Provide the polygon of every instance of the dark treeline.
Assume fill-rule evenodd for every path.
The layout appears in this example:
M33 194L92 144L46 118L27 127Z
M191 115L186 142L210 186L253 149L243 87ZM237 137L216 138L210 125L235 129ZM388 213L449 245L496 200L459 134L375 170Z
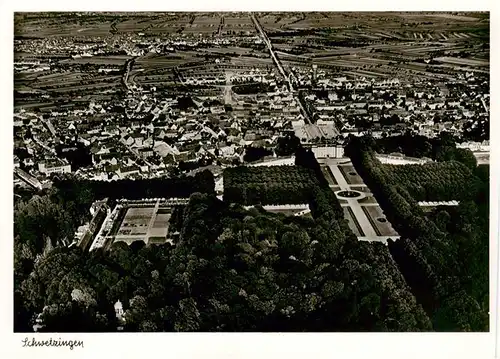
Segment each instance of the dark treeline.
M177 205L173 207L171 215L169 222L169 232L176 233L174 232L179 232L182 230L182 226L184 221L184 214L185 206L181 205Z
M56 146L57 155L59 158L63 158L67 159L70 164L73 172L82 167L86 167L92 165L92 156L88 147L86 147L82 142L76 142L72 148L66 145L60 145Z
M295 165L302 167L307 168L314 172L316 178L321 186L326 188L328 186L328 182L325 178L322 172L319 164L315 157L315 156L311 149L305 149L301 146L296 152L295 157ZM331 197L335 199L335 196Z
M275 148L275 152L277 156L289 156L294 154L302 147L299 139L292 131L281 136L277 139L277 143Z
M352 138L345 150L358 172L374 194L387 217L401 236L400 240L388 244L391 253L416 297L432 319L435 330L443 331L488 331L488 239L488 179L483 169L475 168L471 184L461 192L469 191L474 194L474 198L464 199L456 208L439 208L435 210L436 216L432 218L425 213L415 199L398 179L375 156L373 138ZM440 182L453 181L453 178L444 176L435 180L436 186L441 186ZM444 185L441 190L447 187L451 191L456 187ZM454 193L448 193L447 197L452 198ZM450 164L442 162L443 168ZM425 165L420 169L425 172Z
M30 294L22 289L22 285L33 272L34 268L41 263L46 253L55 247L54 251L66 251L65 247L72 242L77 228L91 218L89 208L95 200L106 198L113 199L124 198L135 199L149 197L188 197L195 192L214 193L214 178L210 171L203 171L192 177L128 181L100 182L75 179L71 174L55 178L53 187L38 195L20 199L15 203L14 214L14 274L15 310L15 331L31 331L30 322L36 308L25 303ZM174 210L173 219L174 230L180 231L182 219L182 210ZM69 306L65 304L64 311L70 313L81 309L80 306ZM42 310L37 306L36 310Z
M112 305L118 300L122 302L125 315L124 331L414 331L432 331L431 322L411 293L385 245L358 241L350 230L339 203L327 184L311 151L301 149L296 157L296 167L313 177L319 175L312 184L310 202L313 218L288 216L265 212L260 206L247 211L238 204L220 201L212 194L192 194L188 206L174 209L169 224L181 233L174 245L148 246L137 242L129 246L123 243L114 244L109 252L99 250L84 254L77 248L58 247L40 258L15 291L16 331L29 331L34 313L42 313L42 332L92 332L115 331L118 325Z
M246 205L260 204L264 205L269 204L288 204L309 203L312 194L312 190L318 183L315 174L310 170L297 166L263 166L249 167L243 166L228 168L224 171L224 198L226 201L238 203Z
M43 332L114 331L118 324L113 311L113 304L118 300L122 301L125 315L124 331L410 331L431 330L430 321L415 301L385 246L377 244L359 243L346 224L338 202L331 202L327 195L330 191L317 187L315 218L298 218L268 213L258 208L247 211L237 205L221 202L212 195L193 194L183 213L184 220L179 240L175 245L147 246L137 243L128 246L123 243L114 244L109 252L96 251L82 254L79 249L56 248L36 264L30 277L23 282L21 291L25 298L17 318L26 320L31 312L42 312Z
M137 180L131 179L127 179L112 181L79 180L71 176L63 176L54 179L54 184L63 194L64 198L73 198L81 192L88 191L92 196L94 200L106 198L113 199L125 198L130 199L155 198L188 198L193 192L209 193L213 193L215 186L213 174L208 169L195 174L194 176L188 176L168 178L161 178L141 179Z
M407 133L400 136L393 136L381 138L371 142L370 146L375 152L382 153L390 153L394 152L401 153L407 156L414 157L426 157L441 162L455 160L463 163L472 169L476 168L477 162L473 154L469 151L465 149L456 148L456 142L459 140L451 134L443 131L441 135L435 138L429 138L424 136Z
M271 86L267 84L256 82L252 83L248 83L235 85L231 88L236 94L243 95L257 94L259 93L270 92L273 90Z
M242 159L246 162L254 162L259 160L267 156L271 156L273 155L273 151L262 147L246 146L245 149L245 153Z

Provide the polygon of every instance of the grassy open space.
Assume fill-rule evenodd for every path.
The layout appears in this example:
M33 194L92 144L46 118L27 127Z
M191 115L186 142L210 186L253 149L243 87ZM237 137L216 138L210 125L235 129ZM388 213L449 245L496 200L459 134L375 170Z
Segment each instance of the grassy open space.
M369 196L368 196L359 200L358 202L361 204L370 204L377 203L376 199L371 195Z
M356 171L352 165L339 165L338 167L348 184L353 185L363 184L364 183L360 176L358 175Z
M351 229L354 234L358 237L360 237L364 236L364 232L363 232L361 227L355 217L350 207L343 207L344 215L344 217L348 220L350 229Z
M330 185L338 185L338 184L335 179L328 166L322 166L321 168L324 176Z
M373 227L379 236L395 236L399 234L395 231L392 227L388 220L385 217L382 210L379 206L363 206L363 211L364 211Z

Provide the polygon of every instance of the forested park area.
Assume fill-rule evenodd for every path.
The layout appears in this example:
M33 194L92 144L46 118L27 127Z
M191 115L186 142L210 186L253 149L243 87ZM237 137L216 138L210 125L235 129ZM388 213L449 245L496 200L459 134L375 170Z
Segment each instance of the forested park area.
M63 196L73 196L82 192L88 191L96 199L108 198L113 199L125 198L130 199L155 198L187 198L194 192L209 193L214 191L215 184L213 175L208 169L195 174L194 176L184 176L165 178L161 177L157 178L143 179L127 179L111 181L79 180L71 176L62 176L54 180L54 186L64 193Z
M420 158L425 157L439 162L455 160L462 163L472 170L476 167L477 162L472 152L466 149L457 148L456 144L459 139L447 132L442 132L439 136L432 138L427 137L410 133L406 133L402 135L385 137L370 141L370 148L377 153L400 153L407 156Z
M118 325L113 306L118 299L122 302L126 320L123 331L463 331L486 331L488 327L488 170L481 166L471 170L479 187L474 198L461 200L458 207L437 207L430 213L423 211L411 193L376 159L372 139L352 139L346 150L358 172L373 192L389 220L403 238L386 246L380 243L360 242L351 231L335 194L329 187L312 152L301 148L297 149L295 166L271 169L261 166L247 173L234 167L238 180L265 181L299 175L295 180L308 181L308 200L313 218L268 213L259 206L246 211L237 201L216 199L213 188L205 194L193 193L186 208L178 207L170 220L180 235L173 244L146 246L137 242L129 246L122 243L114 244L109 251L98 250L84 253L77 247L69 248L65 245L87 213L90 203L107 193L97 193L78 181L17 206L15 252L15 331L31 331L34 316L42 312L42 332L88 332L116 331Z
M480 179L476 176L472 170L462 163L454 160L453 161L433 162L422 164L395 165L387 164L383 164L382 167L393 180L408 191L413 198L418 201L432 201L471 200L475 198L480 190L482 184Z
M260 204L264 205L269 204L294 204L309 203L312 192L312 189L319 184L314 172L312 170L299 166L268 166L249 167L243 166L228 168L224 171L224 200L239 203L246 205Z
M256 82L252 82L250 83L238 84L233 86L232 89L236 94L241 95L250 95L264 93L273 91L273 87L267 84L263 83Z
M16 299L16 303L23 302L25 298L21 290L21 284L32 274L33 269L43 256L53 248L59 250L72 242L76 231L79 226L90 220L91 215L89 210L92 203L96 200L107 198L113 201L120 198L137 199L154 197L159 198L188 197L193 193L214 193L214 178L210 171L204 171L192 176L187 176L176 178L162 178L142 180L94 181L77 179L72 175L61 175L54 179L53 187L35 195L25 196L16 202L14 208L14 287ZM15 320L15 328L27 326L28 322Z
M440 331L487 331L489 324L489 184L488 169L483 166L468 167L467 163L470 155L463 156L466 164L462 166L447 159L458 159L450 154L455 153L453 143L445 150L451 155L438 158L438 162L420 167L420 174L414 166L403 166L395 172L391 166L382 165L375 156L376 143L371 137L352 138L346 151L357 171L374 194L386 216L401 236L400 240L388 243L391 253L418 301L432 320L434 329ZM418 193L416 189L426 177L426 193L433 193L437 197L427 199L461 199L459 206L453 207L437 207L429 216L418 204ZM455 181L465 187L458 191ZM465 175L471 181L463 181ZM449 172L450 168L461 169ZM426 169L431 169L430 173L425 173ZM440 168L444 171L440 177ZM413 182L409 179L413 175Z
M213 194L193 194L182 214L175 214L177 226L182 222L179 239L173 245L147 246L135 243L130 246L120 243L113 245L109 253L101 250L83 253L77 248L57 247L37 260L23 277L18 276L15 321L17 331L30 331L33 314L42 313L42 331L115 331L118 325L112 305L119 299L123 304L126 318L124 331L432 331L430 320L411 292L386 246L376 243L359 242L349 228L337 199L324 179L312 152L303 150L296 155L297 165L311 170L320 176L311 191L310 205L313 219L268 213L258 206L250 210L243 209L240 204L219 201Z
M147 246L134 243L130 247L122 243L115 244L109 252L95 251L83 254L78 248L55 248L35 265L32 273L22 284L17 294L16 321L19 330L28 330L28 319L32 313L42 312L43 331L115 331L117 326L113 305L118 299L123 303L126 320L124 331L411 331L432 330L430 321L409 290L386 246L379 244L359 243L343 220L342 213L319 187L316 192L315 219L272 214L257 208L246 211L240 205L221 202L212 195L194 194L185 210L184 221L179 240L175 245Z

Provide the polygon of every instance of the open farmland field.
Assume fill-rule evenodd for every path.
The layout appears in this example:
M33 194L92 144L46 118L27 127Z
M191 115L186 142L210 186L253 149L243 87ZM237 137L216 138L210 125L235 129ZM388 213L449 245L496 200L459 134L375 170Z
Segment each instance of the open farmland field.
M15 87L20 86L25 86L36 83L40 85L48 84L53 83L59 83L67 81L69 82L74 81L79 81L90 75L81 72L67 73L51 73L48 71L47 72L29 73L23 73L15 74Z
M309 29L314 28L316 29L336 27L342 26L342 25L345 20L346 16L339 17L335 16L331 16L331 14L325 13L304 13L302 19L297 19L286 25L286 27L290 29Z
M371 78L397 76L408 79L413 78L430 79L436 76L436 71L430 72L425 69L430 66L439 72L460 70L467 71L473 68L489 67L488 47L478 40L489 42L489 21L486 14L466 13L460 15L440 13L390 13L290 13L286 14L270 13L259 14L259 20L268 33L283 60L298 64L304 60L329 67L333 70L354 77L365 76ZM423 63L429 57L450 59L445 62L457 68L441 69L435 64L430 65ZM421 64L405 64L413 61L422 61ZM458 56L442 56L446 54Z
M437 18L446 20L457 21L471 21L473 22L478 21L478 17L474 16L463 16L451 14L430 14L428 13L424 15L418 14L412 14L404 15L408 18L417 18L421 19L426 18Z
M224 16L223 24L221 33L224 35L236 35L240 36L245 35L255 35L256 31L253 23L249 15L243 13L239 16L235 16L231 15L227 16Z
M155 35L176 33L182 31L187 24L188 26L192 15L183 14L149 13L150 14L110 12L110 13L83 14L79 13L75 14L69 13L52 13L43 17L30 14L18 15L17 20L18 26L15 26L15 36L55 37L74 36L78 37L97 36L101 36L136 34L141 33L145 35ZM22 22L23 26L18 25Z
M460 58L444 57L439 57L434 60L439 61L445 63L456 65L461 65L477 67L489 67L489 61L483 61L475 59L464 59Z
M144 56L137 58L134 65L133 69L143 69L146 71L151 70L172 68L180 65L186 62L196 60L189 54L181 54L177 55L163 54L153 54L151 53Z
M93 26L81 26L74 24L66 24L46 25L42 26L38 25L24 26L15 30L15 36L38 37L38 38L51 37L88 36L107 36L110 34L112 22L108 22Z
M235 66L237 69L239 65L240 66L248 68L251 67L263 67L267 69L274 69L272 59L268 57L269 58L260 58L240 56L238 57L232 57L230 62L230 66Z
M452 31L454 26L465 26L469 27L485 23L485 18L470 16L459 16L443 13L415 13L407 12L401 13L395 12L383 13L345 13L331 12L329 13L303 13L303 19L299 21L292 21L286 26L290 29L300 27L311 29L312 28L332 28L334 34L342 33L342 28L348 30L351 25L356 31L349 33L365 36L383 38L390 38L394 36L392 32L410 27L413 31L408 31L420 37L420 34L429 33L438 30L445 32ZM290 14L290 18L296 19L296 14ZM462 38L460 34L457 38Z
M143 19L139 18L133 19L127 19L115 22L112 30L117 34L144 33L148 33L152 29L157 27L163 20L156 20L154 17L150 19Z
M99 36L107 36L119 34L136 33L134 32L143 31L154 25L158 16L145 17L134 13L116 13L98 13L98 15L78 13L52 13L39 16L28 13L16 15L15 24L15 36L55 37L74 36L76 37ZM166 18L159 20L164 22ZM22 21L23 26L19 26Z
M280 29L285 28L287 25L292 24L303 19L304 15L301 13L267 13L265 14L259 14L259 18L264 29L271 31L276 31Z
M87 64L106 65L110 65L123 66L127 60L132 56L122 55L120 56L101 56L83 57L63 60L59 63L66 64Z
M52 108L54 104L54 102L31 102L27 103L23 101L19 100L16 99L14 103L14 108L15 110L19 110L23 109L26 110L33 109L37 109Z
M210 37L217 34L219 30L219 26L221 23L221 18L219 14L214 14L213 16L203 15L197 15L193 17L190 21L184 28L182 33L188 35L200 35L204 37Z
M64 73L56 73L44 74L40 73L16 77L15 85L14 88L20 90L38 90L58 92L71 91L88 88L99 88L113 86L118 86L121 78L120 74L93 74L82 72L66 72Z
M253 26L253 23L251 19L249 14L242 13L240 16L236 16L230 15L224 17L224 25L228 27L234 27L240 25L243 27L248 27Z
M154 75L138 73L130 76L129 81L134 83L152 85L160 83L176 83L176 76L172 73L165 72L164 74L156 74Z

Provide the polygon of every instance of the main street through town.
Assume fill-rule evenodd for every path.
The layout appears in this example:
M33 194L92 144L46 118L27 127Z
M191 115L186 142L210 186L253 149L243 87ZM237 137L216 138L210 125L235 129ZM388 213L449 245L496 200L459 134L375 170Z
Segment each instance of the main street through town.
M278 70L283 77L287 83L289 91L291 92L301 111L307 123L314 124L310 117L309 113L307 112L299 98L299 97L293 86L293 84L283 67L279 59L276 55L273 49L272 43L263 29L255 15L256 14L251 13L251 18L258 32L262 38L268 49L270 53L272 59ZM319 131L323 134L323 132L318 126Z
M285 71L280 61L274 52L271 42L255 16L252 12L251 17L258 32L261 36L269 51L274 64L275 64L278 69L280 73L287 82L288 87L289 91L293 94L295 100L298 104L303 115L308 123L312 123L308 113L307 112L299 99L297 94L294 89L293 85L289 77Z
M294 92L293 86L290 80L281 64L279 60L276 56L273 50L272 45L267 35L261 26L254 14L252 12L251 17L257 30L258 31L269 50L272 59L274 63L277 67L279 71L286 81L287 81L290 92Z

